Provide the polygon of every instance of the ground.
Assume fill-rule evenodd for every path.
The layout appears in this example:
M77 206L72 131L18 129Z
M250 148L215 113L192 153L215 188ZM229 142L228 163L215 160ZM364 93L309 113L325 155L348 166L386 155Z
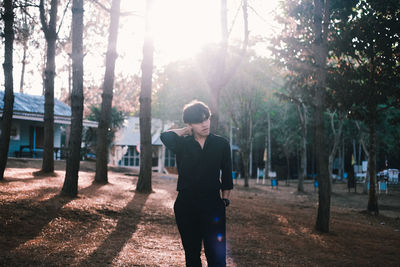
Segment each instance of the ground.
M134 192L137 177L132 170L112 168L109 173L109 184L103 185L92 184L94 176L94 162L82 162L79 178L79 196L75 198L64 197L59 195L64 179L65 162L56 161L56 174L52 176L33 176L34 172L40 168L41 160L9 160L4 181L0 182L0 266L184 266L184 256L172 209L176 193L176 175L153 174L153 194L142 194ZM333 185L330 225L330 234L321 234L314 230L318 195L310 182L305 184L306 193L300 194L296 192L296 182L292 180L287 187L282 180L277 189L252 180L248 189L243 186L243 181L239 179L232 193L231 205L227 210L227 226L228 266L400 266L400 188L390 190L388 194L379 195L380 216L373 216L364 211L368 200L360 184L357 193L347 191L346 185L338 183ZM204 267L206 259L202 256Z

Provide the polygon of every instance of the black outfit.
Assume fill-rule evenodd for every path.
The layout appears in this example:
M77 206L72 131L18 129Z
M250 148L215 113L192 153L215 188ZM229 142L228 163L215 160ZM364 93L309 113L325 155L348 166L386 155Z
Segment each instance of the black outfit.
M225 212L225 205L220 196L220 190L229 190L233 188L231 159L229 142L220 136L209 134L202 149L199 143L195 140L193 136L178 136L175 132L169 131L161 134L161 139L165 146L176 154L176 158L178 171L178 178L177 189L179 193L174 206L175 217L185 251L186 261L186 266L201 266L200 256L202 241L204 242L204 248L209 267L226 266Z

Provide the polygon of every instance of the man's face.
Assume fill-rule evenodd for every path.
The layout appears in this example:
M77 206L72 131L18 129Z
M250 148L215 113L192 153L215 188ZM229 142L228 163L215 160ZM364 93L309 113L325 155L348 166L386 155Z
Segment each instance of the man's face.
M194 123L190 124L191 127L193 131L193 135L198 136L205 137L209 135L210 133L210 118L206 119L202 122L198 123Z

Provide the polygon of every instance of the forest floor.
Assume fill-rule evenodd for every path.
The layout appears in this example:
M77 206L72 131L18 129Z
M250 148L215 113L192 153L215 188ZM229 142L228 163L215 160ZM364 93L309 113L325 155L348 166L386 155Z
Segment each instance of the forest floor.
M94 176L94 162L82 162L79 178L79 196L75 198L64 197L59 195L64 179L65 162L57 161L55 176L33 176L34 172L39 170L42 161L10 159L5 174L5 180L0 183L0 266L184 266L184 254L175 222L172 208L176 194L176 175L153 174L153 194L140 194L135 192L137 177L132 170L112 168L109 173L109 184L103 185L92 184ZM357 193L348 191L346 185L340 183L334 184L331 204L330 233L322 234L314 231L318 195L310 182L305 184L306 193L297 194L295 180L287 186L281 180L278 189L265 185L257 184L252 179L249 188L243 187L243 181L239 180L232 193L231 204L227 209L227 266L400 266L400 188L390 189L388 194L379 194L380 216L374 216L366 213L367 199L360 184ZM206 266L204 254L202 266Z

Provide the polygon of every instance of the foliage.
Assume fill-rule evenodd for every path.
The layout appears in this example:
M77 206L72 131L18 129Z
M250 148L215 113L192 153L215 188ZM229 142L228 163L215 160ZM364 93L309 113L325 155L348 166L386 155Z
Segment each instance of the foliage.
M271 108L271 129L272 135L277 145L279 145L277 149L277 156L280 157L293 156L300 147L300 129L295 105L292 103L284 101L276 102Z
M140 77L136 75L131 75L127 76L116 76L115 79L113 91L113 99L112 106L128 114L135 114L138 112L139 106ZM84 116L87 117L91 112L91 106L95 105L96 106L101 104L102 87L98 85L92 85L84 88L85 99L84 108Z
M153 116L165 120L171 120L177 123L181 123L182 110L184 105L195 99L202 101L209 105L209 90L205 79L198 67L198 61L194 60L188 60L186 61L180 61L171 63L164 67L157 75L157 80L155 81L155 85L153 105Z
M334 64L332 69L331 90L337 102L346 103L350 101L352 118L368 121L371 117L371 112L380 112L392 106L400 106L400 57L400 35L400 3L396 1L388 1L383 5L378 1L368 1L364 0L359 2L357 6L348 17L337 22L335 27L341 31L336 31L335 40L332 46Z
M124 112L115 107L112 107L111 116L111 127L108 132L107 138L107 142L109 146L111 145L116 133L118 129L122 128L125 120L127 116L128 115ZM87 144L91 147L95 147L96 145L97 138L96 133L96 128L88 128L85 132L85 140ZM94 105L90 107L90 113L88 117L86 117L90 120L94 121L98 121L100 120L101 112L100 106L96 106Z

